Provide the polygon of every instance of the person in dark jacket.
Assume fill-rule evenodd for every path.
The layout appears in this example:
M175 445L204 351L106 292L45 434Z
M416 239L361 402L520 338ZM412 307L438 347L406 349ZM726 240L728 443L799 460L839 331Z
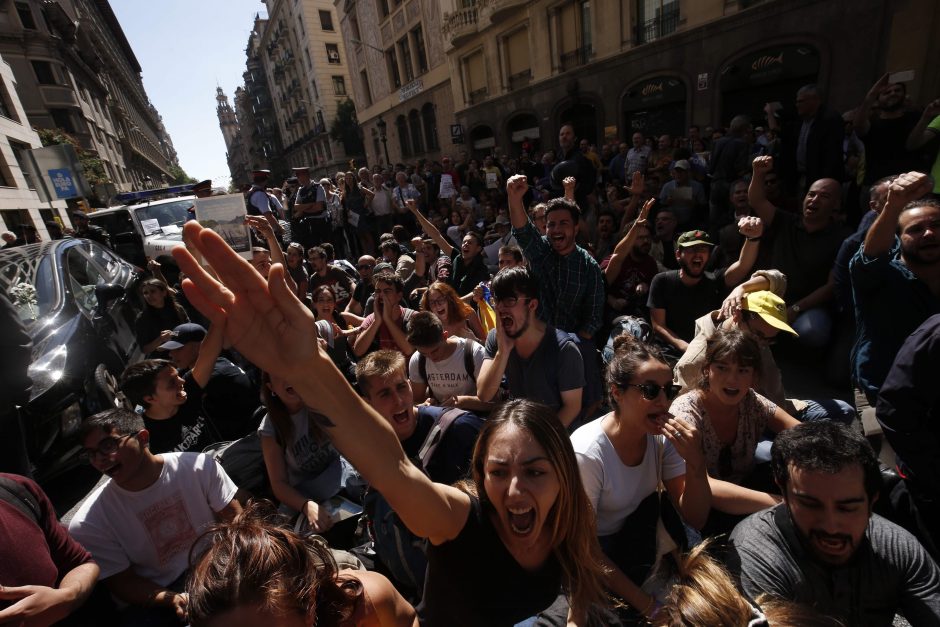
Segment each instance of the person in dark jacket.
M0 350L4 356L4 376L0 378L0 471L13 473L26 476L31 476L27 451L17 405L24 405L29 401L32 383L27 371L31 361L32 341L20 319L17 310L4 293L0 291Z

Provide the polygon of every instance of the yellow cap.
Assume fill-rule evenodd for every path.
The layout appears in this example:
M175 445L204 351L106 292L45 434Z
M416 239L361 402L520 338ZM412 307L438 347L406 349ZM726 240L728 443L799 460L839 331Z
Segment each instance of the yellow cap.
M798 336L797 332L788 324L786 304L782 299L772 292L765 290L745 294L743 301L743 309L757 314L766 322L775 328Z

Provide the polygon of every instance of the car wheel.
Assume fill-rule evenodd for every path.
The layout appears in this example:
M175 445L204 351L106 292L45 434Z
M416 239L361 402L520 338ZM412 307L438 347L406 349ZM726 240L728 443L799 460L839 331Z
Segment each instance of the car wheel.
M95 368L94 379L95 387L100 407L107 409L119 408L130 409L130 404L120 389L116 378L111 373L104 364L100 364Z

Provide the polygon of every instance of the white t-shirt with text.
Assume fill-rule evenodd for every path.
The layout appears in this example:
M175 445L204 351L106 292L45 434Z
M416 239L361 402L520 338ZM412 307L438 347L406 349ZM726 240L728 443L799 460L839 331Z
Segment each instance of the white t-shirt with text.
M429 394L439 401L454 396L476 396L476 379L479 374L485 354L484 347L475 341L464 338L458 338L459 345L451 356L439 362L435 362L425 357L427 380L421 377L419 365L420 353L416 352L412 354L409 363L409 379L414 382L428 384ZM467 371L464 353L468 349L472 351L474 368L474 377L470 377Z

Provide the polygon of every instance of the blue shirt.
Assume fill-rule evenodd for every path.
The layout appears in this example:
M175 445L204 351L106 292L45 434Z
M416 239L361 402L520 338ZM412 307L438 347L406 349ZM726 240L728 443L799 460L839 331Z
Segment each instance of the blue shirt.
M901 260L899 243L897 239L891 251L877 257L868 257L861 248L849 263L857 323L856 340L852 353L853 378L871 403L875 404L878 392L898 351L911 333L932 314L940 312L940 301L923 281L916 277Z

